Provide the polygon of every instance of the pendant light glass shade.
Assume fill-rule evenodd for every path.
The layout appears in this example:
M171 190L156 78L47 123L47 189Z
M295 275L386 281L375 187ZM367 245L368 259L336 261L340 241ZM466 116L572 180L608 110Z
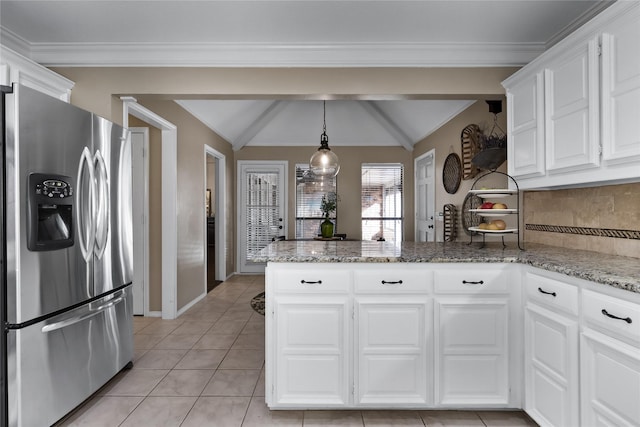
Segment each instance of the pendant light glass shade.
M312 155L309 164L310 171L315 175L319 177L334 177L338 174L340 167L337 155L331 151L328 145L328 137L326 133L326 110L325 103L323 100L323 132L321 135L321 144L318 150Z

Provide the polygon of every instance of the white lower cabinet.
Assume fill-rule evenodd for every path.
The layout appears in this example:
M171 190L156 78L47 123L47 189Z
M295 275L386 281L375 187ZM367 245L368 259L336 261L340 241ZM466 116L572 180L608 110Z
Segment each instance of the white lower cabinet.
M349 328L351 316L347 297L339 296L314 295L310 296L278 297L275 303L275 332L276 350L274 361L275 375L275 404L279 406L300 406L311 407L328 405L334 407L346 406L349 402L350 379L349 372Z
M455 297L436 298L435 307L435 340L436 404L443 406L453 406L464 407L480 405L504 406L509 404L509 355L508 346L509 302L507 298L490 299Z
M540 426L579 426L579 421L578 340L578 324L576 319L555 313L538 305L529 303L525 312L525 385L525 410Z
M355 302L356 357L355 404L365 406L423 406L430 403L431 376L429 367L431 362L428 327L431 318L430 299L425 295L402 296L386 296L357 296Z
M581 403L582 425L587 426L620 426L637 427L640 423L640 348L632 346L587 328L581 335Z

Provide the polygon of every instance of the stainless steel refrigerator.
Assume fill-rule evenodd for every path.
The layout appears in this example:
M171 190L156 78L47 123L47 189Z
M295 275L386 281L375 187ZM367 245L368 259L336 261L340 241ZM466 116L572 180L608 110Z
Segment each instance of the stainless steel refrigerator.
M2 283L1 302L3 327L2 342L2 417L0 425L38 427L51 425L80 404L131 362L133 357L132 262L131 152L128 131L96 115L21 85L2 87L2 161L1 185Z

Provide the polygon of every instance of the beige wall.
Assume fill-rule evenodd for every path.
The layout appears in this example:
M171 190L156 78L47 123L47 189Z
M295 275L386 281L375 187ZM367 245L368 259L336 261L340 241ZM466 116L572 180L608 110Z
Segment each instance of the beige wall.
M235 155L229 145L169 100L189 98L210 98L214 99L253 98L271 99L291 97L295 98L350 97L368 96L373 99L404 97L420 99L484 99L488 96L505 93L500 82L515 72L518 68L436 69L409 68L349 69L325 68L316 69L188 68L92 68L73 67L52 69L75 82L71 102L116 122L122 123L122 105L119 95L137 96L139 102L178 126L178 231L179 235L178 276L178 309L203 290L204 266L204 210L193 205L203 203L204 185L204 144L209 143L226 156L227 190L226 216L227 222L227 274L236 271L232 260L235 253L235 159L243 157L242 150ZM345 193L339 207L339 215L346 214L346 221L340 223L341 231L354 235L359 232L359 215L354 215L356 209L350 182L359 182L359 177L352 177L362 161L389 161L391 157L383 155L385 149L364 150L346 147L336 147L336 152L345 159L338 186ZM413 156L401 148L394 148L392 157L406 164L405 177L407 194L405 216L413 215ZM246 153L249 157L282 158L282 153L270 150L257 154ZM405 239L413 239L413 221L409 221L405 230ZM306 162L309 155L307 147L294 161ZM459 144L459 135L454 140L450 143Z
M630 230L640 232L640 183L589 188L546 191L527 191L524 195L524 206L525 220L526 224L584 227L599 229ZM640 258L640 240L636 239L592 236L561 232L535 231L525 230L526 241L540 243L569 248L584 249L603 253L628 256Z
M179 310L204 292L204 271L206 258L205 191L205 181L206 177L204 144L209 145L230 159L234 158L230 145L176 103L171 101L147 101L142 103L152 111L176 125L178 129L177 176L178 260L178 284L177 305ZM233 229L233 215L227 215L228 229ZM227 264L228 271L233 271L232 257L229 257ZM228 245L231 251L233 247L231 240L233 233L228 232ZM232 168L231 166L226 180L233 183ZM229 203L227 212L233 210Z
M361 239L361 164L366 163L402 163L404 167L404 187L405 195L404 210L405 214L404 231L405 240L412 241L414 233L413 214L413 158L412 153L400 147L371 147L364 150L360 147L338 147L331 148L339 157L341 168L337 178L337 188L340 199L337 212L339 233L346 233L348 238ZM295 164L307 164L316 147L246 147L236 152L236 160L282 160L288 162L288 238L293 238L295 234Z
M464 241L470 239L462 228L462 205L467 194L474 182L481 174L471 179L461 181L458 191L454 194L447 193L443 186L442 175L443 165L447 156L451 153L457 153L462 159L461 150L461 132L468 124L476 124L482 128L487 128L487 133L492 128L494 115L489 112L488 106L484 100L479 100L428 137L415 145L414 156L416 158L432 149L435 149L435 173L436 181L435 206L436 212L442 212L445 204L454 204L458 211L458 226L457 241ZM503 175L492 175L478 182L477 189L485 186L491 188L504 188L507 184L507 178ZM506 131L506 102L503 97L503 112L497 115L498 124L502 130ZM436 221L436 235L438 241L442 241L443 233L443 221ZM515 207L516 198L512 197L506 201L509 207ZM498 171L506 173L506 162L499 167ZM515 218L504 218L510 222L515 226ZM514 240L517 236L508 236L505 240ZM494 96L487 99L501 99Z

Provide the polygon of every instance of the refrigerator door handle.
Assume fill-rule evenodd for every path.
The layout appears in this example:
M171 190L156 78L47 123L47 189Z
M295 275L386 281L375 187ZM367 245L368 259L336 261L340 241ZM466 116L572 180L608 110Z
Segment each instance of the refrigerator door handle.
M94 251L98 259L101 259L105 251L108 240L110 217L110 200L108 182L108 177L106 165L103 157L99 150L97 150L94 159L94 163L96 167L96 183L97 189L95 195L97 199L96 207L95 242Z
M82 255L85 261L89 262L93 255L95 240L95 228L93 225L93 213L94 184L95 176L90 152L88 148L84 146L81 156L78 168L75 199L76 211L76 221L78 225L78 239ZM84 195L82 189L82 179L85 168L88 170L89 178L88 195ZM83 215L84 211L82 203L89 202L88 218Z
M83 313L52 323L46 325L42 327L42 333L47 333L62 329L69 326L79 323L97 315L122 302L126 296L126 291L122 290L118 296L95 308L85 308Z

